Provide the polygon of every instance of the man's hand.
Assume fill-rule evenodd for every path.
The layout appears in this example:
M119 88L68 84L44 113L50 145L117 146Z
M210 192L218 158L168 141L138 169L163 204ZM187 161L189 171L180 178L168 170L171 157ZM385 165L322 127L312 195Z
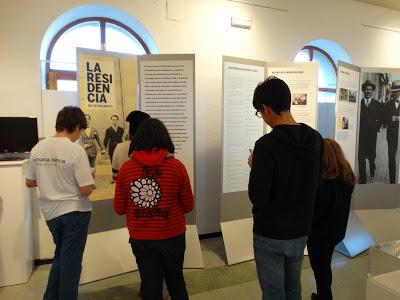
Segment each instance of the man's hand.
M249 155L248 158L248 164L251 169L252 167L252 155Z
M37 187L37 181L35 180L30 179L26 178L26 186L30 188L35 187Z

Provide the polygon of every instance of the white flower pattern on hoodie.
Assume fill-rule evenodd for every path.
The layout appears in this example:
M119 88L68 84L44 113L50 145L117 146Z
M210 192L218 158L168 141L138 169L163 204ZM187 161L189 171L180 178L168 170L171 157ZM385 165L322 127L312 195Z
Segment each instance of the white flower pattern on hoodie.
M144 208L152 208L156 206L160 200L161 196L161 191L159 183L153 178L144 177L146 178L140 178L136 180L131 182L130 187L131 199L135 205Z

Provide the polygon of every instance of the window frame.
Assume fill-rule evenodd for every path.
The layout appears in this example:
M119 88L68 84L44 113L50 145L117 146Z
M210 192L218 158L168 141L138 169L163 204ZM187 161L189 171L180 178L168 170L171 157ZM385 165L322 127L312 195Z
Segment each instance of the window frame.
M307 45L308 46L304 46L300 51L306 50L308 51L309 61L313 61L314 53L314 52L318 52L324 56L329 61L335 72L337 79L337 67L335 63L331 57L327 52L320 48L315 46ZM323 92L337 93L335 88L322 88L318 87L318 91Z
M50 68L50 61L53 49L59 38L67 31L77 25L88 22L99 22L100 28L100 35L101 49L105 49L106 43L106 24L109 23L120 27L130 33L141 45L145 51L146 55L151 53L149 48L140 35L131 28L120 22L116 20L110 18L100 17L88 17L78 19L62 27L52 39L47 50L46 55L46 65L45 69L46 85L46 89L57 90L57 80L77 80L76 71L63 70L55 69Z

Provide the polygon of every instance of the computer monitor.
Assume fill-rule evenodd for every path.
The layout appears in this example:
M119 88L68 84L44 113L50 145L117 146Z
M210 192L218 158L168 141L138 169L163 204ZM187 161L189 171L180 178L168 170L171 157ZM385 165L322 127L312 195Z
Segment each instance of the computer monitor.
M38 140L38 133L37 118L23 117L0 117L0 153L10 153L17 152L19 153L28 152L37 144Z

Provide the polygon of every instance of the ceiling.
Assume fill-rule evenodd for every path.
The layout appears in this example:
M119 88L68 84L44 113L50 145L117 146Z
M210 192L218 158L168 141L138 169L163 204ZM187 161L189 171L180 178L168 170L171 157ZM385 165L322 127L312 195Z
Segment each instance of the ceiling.
M391 9L400 10L400 1L398 0L354 0L361 2L375 5Z

